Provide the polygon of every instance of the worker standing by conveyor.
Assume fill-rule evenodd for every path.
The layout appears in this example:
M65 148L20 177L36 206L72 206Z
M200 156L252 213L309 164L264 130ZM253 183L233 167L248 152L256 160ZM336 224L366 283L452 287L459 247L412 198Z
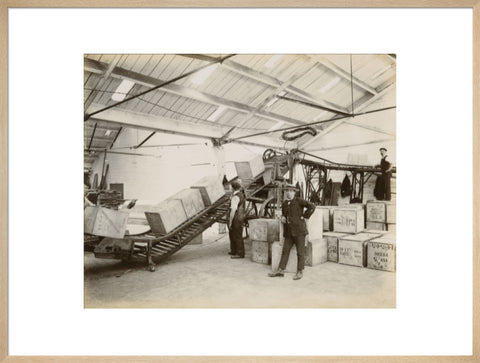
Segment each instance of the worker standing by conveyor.
M244 258L245 252L243 237L243 226L245 219L245 197L241 183L235 180L230 183L233 191L230 204L229 217L229 225L230 251L229 253L232 259Z

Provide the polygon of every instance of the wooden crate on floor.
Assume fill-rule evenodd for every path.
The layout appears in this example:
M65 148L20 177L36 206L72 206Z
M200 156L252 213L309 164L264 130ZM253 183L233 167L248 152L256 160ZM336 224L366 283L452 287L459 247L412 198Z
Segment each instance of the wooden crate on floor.
M167 234L187 220L187 216L184 209L181 201L177 199L168 199L145 212L147 219L153 233Z
M390 235L385 235L368 242L367 252L368 250L367 267L369 268L387 271L395 272L396 268L396 241L395 236L388 234Z
M314 212L306 222L308 233L307 237L308 241L318 240L323 238L323 230L324 212L325 210L317 207Z
M214 176L207 176L194 183L191 188L200 190L203 202L205 206L209 206L215 203L220 198L225 195L225 190L221 181L218 177Z
M333 212L334 228L334 232L353 233L357 233L364 230L364 212L363 208L353 207L346 207L344 208L335 208Z
M367 267L367 242L373 239L380 237L380 235L371 233L360 233L358 234L346 236L339 238L338 255L338 263L343 264L362 267Z
M277 219L257 218L259 219L250 219L248 222L249 228L248 230L251 240L260 241L271 242L278 241L280 237L279 235L280 227L281 222Z
M235 161L235 165L237 172L239 178L243 180L244 179L253 179L264 172L265 168L262 156L256 156L248 160L240 161Z
M385 202L381 201L367 201L366 206L366 218L367 222L376 222L385 223L386 221L386 206Z
M180 200L187 216L187 218L191 218L193 216L197 214L205 208L201 194L200 189L195 189L189 188L191 189L185 189L177 193L168 199L176 199Z
M316 266L323 263L327 262L327 239L325 238L309 241L305 249L305 266Z
M282 251L282 245L278 242L274 242L271 247L272 259L271 258L272 264L272 271L276 271L278 268L280 263ZM293 245L290 251L289 257L285 271L288 272L297 272L297 262L298 264L297 258L296 247Z
M269 264L271 260L271 243L264 241L258 241L252 240L252 261L255 262L265 264Z
M125 234L129 213L128 211L110 209L98 206L87 206L84 211L84 233L92 234L92 235L115 238L123 238Z
M327 243L327 261L336 262L338 262L338 244L339 238L349 235L344 233L331 232L327 232L323 234L325 239L326 237Z

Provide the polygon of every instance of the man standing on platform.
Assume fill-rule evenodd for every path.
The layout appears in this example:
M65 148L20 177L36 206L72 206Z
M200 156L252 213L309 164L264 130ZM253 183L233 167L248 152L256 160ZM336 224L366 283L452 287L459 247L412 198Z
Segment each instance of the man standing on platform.
M245 252L243 237L243 227L245 216L245 196L241 183L235 180L231 182L233 192L231 199L229 215L229 225L230 251L229 253L232 259L244 258Z
M387 149L383 147L379 149L381 156L381 160L380 165L383 190L382 196L380 200L391 201L391 181L393 164L387 160Z
M294 185L286 185L286 199L282 205L282 214L281 221L284 225L284 242L282 250L282 254L278 270L267 275L270 277L283 277L288 260L291 248L295 244L297 252L297 272L293 280L298 280L303 277L303 273L305 257L305 248L306 236L308 232L305 219L307 219L315 212L315 204L295 196L297 189Z

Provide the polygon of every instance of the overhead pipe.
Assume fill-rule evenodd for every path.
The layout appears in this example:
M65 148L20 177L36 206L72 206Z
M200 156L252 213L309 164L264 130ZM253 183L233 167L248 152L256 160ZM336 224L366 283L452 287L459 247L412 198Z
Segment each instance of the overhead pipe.
M300 126L293 126L279 129L275 130L262 132L248 135L241 136L236 138L228 139L224 142L232 142L246 138L252 137L279 132L288 130L292 130L297 128L302 127L326 123L343 119L348 118L353 118L357 116L360 116L373 113L384 111L397 108L393 105L392 107L388 107L380 109L374 110L369 111L353 115L343 116L337 117L330 119L321 121L317 121L309 123L306 123Z

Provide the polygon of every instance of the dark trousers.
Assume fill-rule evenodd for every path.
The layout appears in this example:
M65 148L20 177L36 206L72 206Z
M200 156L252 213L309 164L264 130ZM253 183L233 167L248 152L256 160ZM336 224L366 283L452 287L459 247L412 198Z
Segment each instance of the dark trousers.
M245 256L244 244L243 237L243 224L238 221L235 217L232 222L232 226L229 228L230 248L230 252L236 255L243 257Z
M383 200L390 201L391 199L391 175L387 173L388 174L382 174L384 187L384 196Z
M286 233L284 242L282 250L282 254L279 266L280 269L285 270L288 260L291 248L295 244L297 251L297 270L301 272L304 268L305 252L305 235L293 236L289 233Z

